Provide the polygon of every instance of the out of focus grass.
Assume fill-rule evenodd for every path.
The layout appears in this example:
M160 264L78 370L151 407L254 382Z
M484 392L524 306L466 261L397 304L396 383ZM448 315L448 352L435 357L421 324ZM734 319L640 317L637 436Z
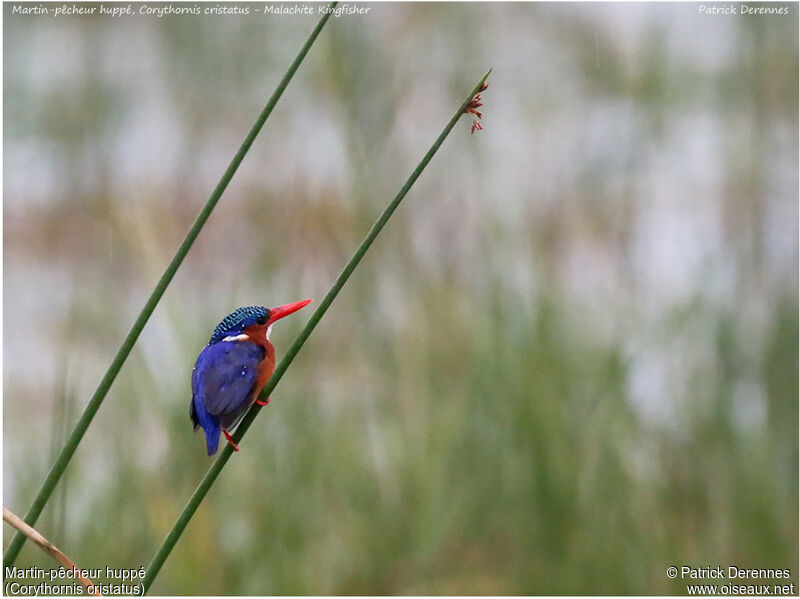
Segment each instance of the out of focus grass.
M293 365L172 554L152 591L167 594L578 594L683 593L664 573L669 565L791 568L797 583L798 423L796 14L787 20L702 20L693 5L538 6L382 5L366 19L336 19L249 158L147 328L41 520L42 531L83 567L144 566L208 466L201 437L191 434L188 413L190 367L216 322L235 306L321 296L469 79L476 59L495 68L485 99L484 133L455 132ZM71 425L199 205L308 27L304 19L22 20L5 16L4 504L23 509L43 478L57 439ZM282 322L273 335L279 353L303 324L300 317ZM18 564L50 565L35 549L26 546Z

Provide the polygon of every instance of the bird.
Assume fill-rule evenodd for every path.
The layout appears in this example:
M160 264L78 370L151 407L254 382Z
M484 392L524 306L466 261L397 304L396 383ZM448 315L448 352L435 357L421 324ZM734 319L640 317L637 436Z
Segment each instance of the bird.
M200 426L204 430L208 457L217 453L221 431L235 452L240 450L229 433L254 402L265 407L270 399L263 402L257 398L275 369L275 350L269 338L274 323L308 305L313 300L307 299L272 308L257 306L240 307L228 315L216 326L208 343L201 351L193 368L191 377L192 395L190 406L190 416L195 432Z

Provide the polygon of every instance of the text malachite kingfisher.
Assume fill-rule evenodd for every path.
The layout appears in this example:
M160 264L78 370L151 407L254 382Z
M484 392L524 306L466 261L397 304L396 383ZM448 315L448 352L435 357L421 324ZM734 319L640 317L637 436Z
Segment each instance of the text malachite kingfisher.
M257 398L275 369L275 350L269 339L272 326L278 320L295 312L310 303L311 298L273 308L255 306L239 308L224 318L216 327L209 341L198 357L192 372L192 398L190 406L190 416L195 430L201 426L205 432L207 452L210 457L217 452L221 431L236 452L238 448L229 433L254 402L265 405L270 401L262 402Z

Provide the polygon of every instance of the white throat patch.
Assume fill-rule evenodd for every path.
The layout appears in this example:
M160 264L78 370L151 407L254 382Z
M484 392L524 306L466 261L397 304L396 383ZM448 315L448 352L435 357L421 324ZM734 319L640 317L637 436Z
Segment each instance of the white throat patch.
M222 339L223 342L246 341L250 339L249 335L243 334L239 334L241 335L232 336L228 336Z

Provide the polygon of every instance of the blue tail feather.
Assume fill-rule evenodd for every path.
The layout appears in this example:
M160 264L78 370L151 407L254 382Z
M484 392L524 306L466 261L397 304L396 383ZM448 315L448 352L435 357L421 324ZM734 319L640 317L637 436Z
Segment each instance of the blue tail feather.
M201 399L195 396L192 401L192 408L191 415L196 427L198 423L203 428L206 439L207 453L209 457L217 453L220 434L220 423L218 417L208 413Z
M207 452L208 456L212 456L217 453L220 435L220 430L219 423L215 417L209 419L208 426L203 426L206 438Z

